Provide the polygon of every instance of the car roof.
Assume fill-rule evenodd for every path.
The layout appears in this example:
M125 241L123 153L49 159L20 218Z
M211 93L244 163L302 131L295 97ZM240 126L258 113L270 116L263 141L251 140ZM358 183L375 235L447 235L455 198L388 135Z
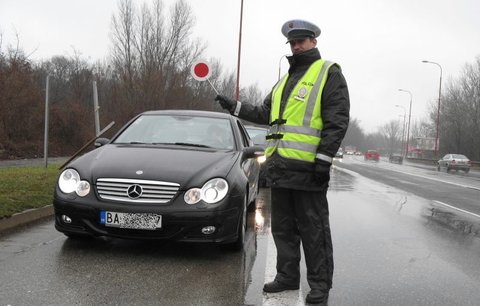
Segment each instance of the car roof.
M228 119L232 117L231 115L227 113L210 111L194 110L186 110L174 109L172 110L157 110L147 111L140 114L143 115L173 115L194 116L199 116L217 118L221 118Z

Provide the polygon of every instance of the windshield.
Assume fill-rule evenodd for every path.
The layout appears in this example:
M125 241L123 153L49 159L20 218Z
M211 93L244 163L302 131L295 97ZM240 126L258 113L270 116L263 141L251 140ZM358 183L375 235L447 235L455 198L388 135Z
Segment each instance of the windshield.
M231 126L229 120L219 118L201 117L178 115L161 115L147 114L139 117L131 124L117 137L113 143L118 144L159 144L202 147L230 150L234 148L234 138Z

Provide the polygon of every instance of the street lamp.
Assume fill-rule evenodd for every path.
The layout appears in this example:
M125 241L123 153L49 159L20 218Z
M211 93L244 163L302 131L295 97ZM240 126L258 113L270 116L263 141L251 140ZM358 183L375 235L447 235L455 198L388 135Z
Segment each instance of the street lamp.
M400 91L409 93L410 97L409 112L408 126L407 131L406 151L406 156L408 157L409 139L409 135L411 119L411 115L412 99L412 95L410 91L402 89L397 89Z
M403 108L404 112L403 119L402 138L402 146L401 144L402 149L402 153L404 157L406 156L406 152L404 144L405 144L405 136L406 114L406 110L404 106L399 105L395 105L395 107Z
M439 94L437 110L436 130L435 147L435 156L438 156L438 152L439 136L439 129L440 109L441 93L442 75L443 73L442 68L440 64L435 62L424 60L421 61L424 63L428 63L436 65L440 68L440 77L439 90Z

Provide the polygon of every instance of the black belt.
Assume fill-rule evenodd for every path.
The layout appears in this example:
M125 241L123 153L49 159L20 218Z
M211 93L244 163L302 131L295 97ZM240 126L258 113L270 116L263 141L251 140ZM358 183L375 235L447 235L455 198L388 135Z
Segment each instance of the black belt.
M284 135L282 134L278 134L278 133L276 134L271 134L266 136L266 140L275 139L282 139Z
M270 126L277 125L284 124L288 121L285 119L277 119L273 121L269 124Z

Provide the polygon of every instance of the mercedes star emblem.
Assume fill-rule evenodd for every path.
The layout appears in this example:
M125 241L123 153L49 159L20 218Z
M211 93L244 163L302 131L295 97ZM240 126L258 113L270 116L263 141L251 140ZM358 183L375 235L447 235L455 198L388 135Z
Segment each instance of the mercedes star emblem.
M136 184L135 184L128 187L127 192L128 197L132 199L136 199L140 197L141 196L143 192L143 189L140 185Z

